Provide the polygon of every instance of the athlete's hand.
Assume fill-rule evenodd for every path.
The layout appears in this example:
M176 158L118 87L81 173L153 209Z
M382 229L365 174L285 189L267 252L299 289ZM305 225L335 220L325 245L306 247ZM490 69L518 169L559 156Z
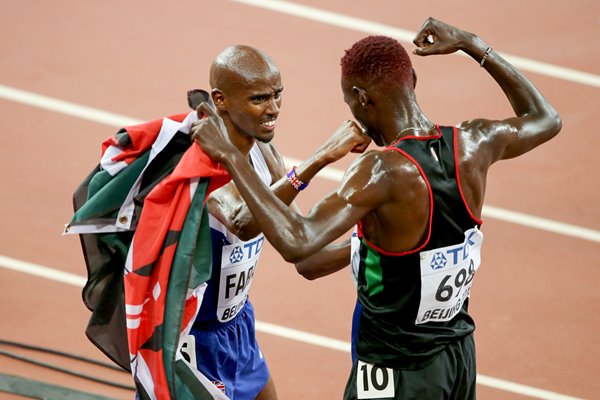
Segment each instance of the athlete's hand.
M334 162L345 156L350 152L361 153L365 151L371 141L370 137L364 133L360 127L354 122L346 119L339 127L329 139L320 147L319 152L321 154L326 158L328 163Z
M220 162L238 149L233 145L229 139L225 125L222 119L207 102L202 102L196 110L200 119L192 124L191 133L192 139L197 142L208 156L215 161Z
M412 51L415 55L424 56L440 54L450 54L462 49L465 42L469 40L469 37L474 35L435 19L430 16L423 24L412 42L418 47Z

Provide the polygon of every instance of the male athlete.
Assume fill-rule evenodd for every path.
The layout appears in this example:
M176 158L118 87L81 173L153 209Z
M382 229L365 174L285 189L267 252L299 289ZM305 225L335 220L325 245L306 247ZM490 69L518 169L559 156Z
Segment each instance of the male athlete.
M199 313L185 348L188 358L195 361L200 372L226 393L233 400L276 399L276 391L265 362L255 339L253 307L247 297L264 241L264 237L236 188L240 183L231 182L211 193L208 199L209 221L212 239L213 270ZM289 184L282 158L270 142L274 136L283 88L279 70L269 57L258 50L247 46L235 46L226 49L213 61L210 72L211 97L229 140L248 163L243 167L254 169L259 181L268 186L275 182L272 188L275 195L288 206L304 186L295 188ZM356 124L346 120L328 142L305 162L294 168L287 175L301 174L307 183L320 169L351 151L363 151L370 142L362 133ZM326 250L320 253L324 258L329 257Z
M480 264L480 252L483 236L479 229L488 169L494 162L519 156L554 137L561 130L561 121L557 113L530 81L477 36L429 17L416 35L414 55L426 56L464 51L491 75L507 97L516 115L502 120L473 119L452 127L440 126L428 119L417 102L414 90L415 75L406 51L395 39L379 36L368 37L354 44L342 58L342 88L345 100L355 118L380 149L366 152L349 167L338 189L323 199L304 217L290 210L262 186L243 155L235 149L225 135L224 123L205 102L199 108L210 117L195 124L193 136L207 153L228 170L265 235L287 261L297 262L313 254L356 225L358 234L352 255L352 264L357 266L358 297L362 307L356 345L357 354L345 392L345 399L474 399L476 373L473 335L474 323L468 312L468 298L474 275ZM298 172L297 180L310 179Z

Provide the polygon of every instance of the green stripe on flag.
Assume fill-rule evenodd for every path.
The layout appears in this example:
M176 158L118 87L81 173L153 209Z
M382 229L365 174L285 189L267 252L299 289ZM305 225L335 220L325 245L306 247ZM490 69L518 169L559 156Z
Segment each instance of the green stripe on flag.
M94 175L89 184L88 189L88 199L78 211L74 215L69 225L76 225L83 224L90 220L101 218L116 217L131 188L142 172L148 161L150 153L149 150L138 158L114 177L104 170L100 171Z
M200 395L206 391L198 382L194 375L176 365L176 354L182 322L184 308L188 290L196 287L210 278L212 266L210 230L208 222L207 209L203 206L210 178L200 180L187 214L173 260L169 277L163 327L163 359L165 366L165 371L170 391L175 394L176 398L201 398ZM181 376L178 372L184 372Z

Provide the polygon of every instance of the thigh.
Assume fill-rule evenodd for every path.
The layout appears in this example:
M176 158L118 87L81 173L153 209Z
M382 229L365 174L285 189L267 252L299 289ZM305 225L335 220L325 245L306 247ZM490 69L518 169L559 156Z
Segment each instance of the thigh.
M229 327L211 330L204 329L200 330L192 328L185 344L187 356L186 358L191 365L196 367L196 370L221 391L229 396L232 394L235 387L235 382L237 367L238 352L235 331Z
M238 360L238 371L236 377L235 400L254 400L258 395L260 399L276 399L275 390L265 358L259 348L255 335L255 325L253 309L249 302L247 308L238 325L238 341L239 345Z
M475 400L476 396L476 358L475 345L473 335L469 335L456 344L453 349L456 358L457 370L457 375L455 381L455 386L450 400Z
M413 370L393 369L367 363L357 360L353 365L344 394L344 400L374 399L391 400L470 400L475 399L475 359L474 346L471 335L450 345L435 356L430 364L422 368Z
M256 399L257 400L276 400L278 399L274 383L272 377L269 377L269 379L267 383L261 391Z

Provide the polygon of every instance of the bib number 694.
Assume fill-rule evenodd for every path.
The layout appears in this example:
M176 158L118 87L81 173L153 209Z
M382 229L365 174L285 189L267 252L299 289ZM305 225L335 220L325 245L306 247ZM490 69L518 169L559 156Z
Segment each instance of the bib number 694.
M436 292L435 297L437 301L442 302L449 301L453 296L458 297L464 287L470 284L473 279L475 271L473 262L471 259L468 269L464 268L459 270L455 275L448 275L443 278ZM454 293L456 289L456 295Z

